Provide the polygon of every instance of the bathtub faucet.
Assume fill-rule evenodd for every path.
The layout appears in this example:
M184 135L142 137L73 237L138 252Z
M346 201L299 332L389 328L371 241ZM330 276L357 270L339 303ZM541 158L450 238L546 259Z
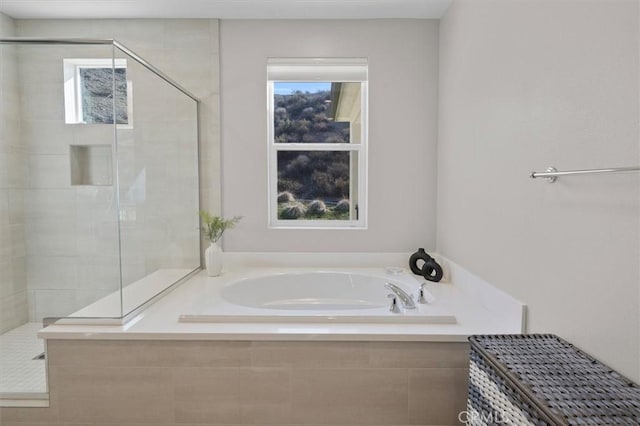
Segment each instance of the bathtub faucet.
M407 309L415 309L416 307L414 302L412 298L403 290L399 287L391 283L385 283L385 288L386 288L394 292L398 296L401 301L404 308Z

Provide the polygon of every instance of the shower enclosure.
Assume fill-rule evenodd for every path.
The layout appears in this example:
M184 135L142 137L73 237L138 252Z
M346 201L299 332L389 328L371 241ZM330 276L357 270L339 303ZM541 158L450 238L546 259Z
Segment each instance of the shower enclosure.
M198 99L173 80L115 40L104 40L0 38L0 400L46 394L43 360L37 358L44 348L34 333L51 321L96 323L123 322L146 303L200 268L198 146Z

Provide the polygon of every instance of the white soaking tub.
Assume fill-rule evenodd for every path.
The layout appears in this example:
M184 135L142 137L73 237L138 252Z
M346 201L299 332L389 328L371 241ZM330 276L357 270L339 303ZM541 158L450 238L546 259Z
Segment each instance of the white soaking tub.
M179 318L179 322L232 323L261 322L346 323L391 323L456 324L456 318L448 311L429 293L425 294L426 303L415 302L415 309L405 309L399 297L397 301L401 312L390 312L391 299L387 296L394 293L384 285L390 283L402 289L416 300L420 282L407 272L400 270L389 270L378 268L353 270L340 269L330 270L283 270L269 274L240 276L224 284L212 285L197 305L187 308Z

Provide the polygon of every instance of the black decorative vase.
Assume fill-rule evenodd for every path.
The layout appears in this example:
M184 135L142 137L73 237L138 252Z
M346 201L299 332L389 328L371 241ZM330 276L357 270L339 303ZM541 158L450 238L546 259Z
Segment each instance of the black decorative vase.
M414 253L410 256L409 263L410 270L417 275L423 275L422 268L424 265L418 266L418 262L423 260L424 264L433 259L425 252L424 248L419 248L417 252Z
M438 282L443 278L443 272L442 268L423 248L419 248L418 251L412 254L409 260L409 266L412 273L423 276L427 281ZM417 265L422 260L422 265Z

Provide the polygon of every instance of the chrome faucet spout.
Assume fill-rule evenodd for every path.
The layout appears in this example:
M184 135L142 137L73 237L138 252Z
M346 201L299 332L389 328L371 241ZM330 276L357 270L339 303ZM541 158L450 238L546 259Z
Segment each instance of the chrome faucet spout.
M415 309L416 306L412 298L402 289L394 284L387 282L384 287L394 292L398 297L402 303L403 307L406 309Z

